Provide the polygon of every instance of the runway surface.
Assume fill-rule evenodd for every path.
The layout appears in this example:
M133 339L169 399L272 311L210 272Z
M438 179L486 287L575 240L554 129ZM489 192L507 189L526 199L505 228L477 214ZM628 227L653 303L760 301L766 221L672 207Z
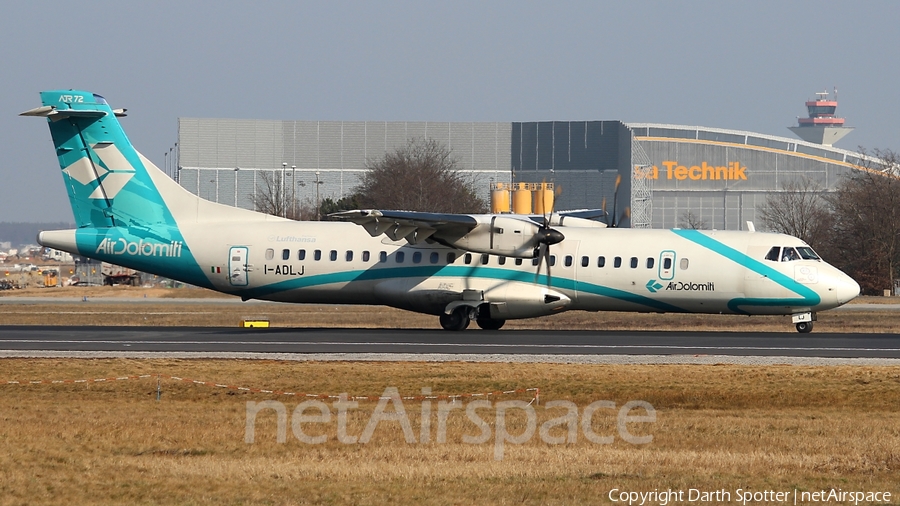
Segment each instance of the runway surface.
M0 350L68 352L174 352L300 354L372 354L517 355L713 355L720 356L874 358L900 359L900 336L893 334L842 334L814 333L804 335L793 333L699 332L495 331L470 330L461 332L433 330L301 329L164 328L120 327L0 326Z

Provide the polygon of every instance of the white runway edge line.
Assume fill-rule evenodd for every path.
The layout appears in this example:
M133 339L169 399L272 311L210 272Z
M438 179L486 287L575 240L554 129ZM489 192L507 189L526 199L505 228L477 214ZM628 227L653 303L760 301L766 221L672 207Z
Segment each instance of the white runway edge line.
M538 348L607 349L611 350L622 349L703 350L794 351L877 351L900 352L900 348L859 348L837 347L766 347L744 346L691 346L669 345L602 345L580 344L534 344L472 343L436 343L414 342L331 342L327 341L315 342L271 341L173 341L121 340L52 340L30 339L11 339L0 341L0 343L33 344L113 344L132 345L136 344L151 345L229 345L250 346L257 345L272 346L281 345L304 346L380 346L384 347L399 346L499 348Z
M144 352L122 351L52 351L0 350L0 358L76 358L81 359L104 358L153 359L231 359L323 362L328 361L387 362L454 362L509 363L583 364L604 365L649 365L660 364L683 365L717 365L722 364L752 366L785 365L806 366L885 366L900 367L900 359L886 358L838 358L816 357L765 356L696 355L628 355L526 354L448 354L378 353L270 353L248 352Z

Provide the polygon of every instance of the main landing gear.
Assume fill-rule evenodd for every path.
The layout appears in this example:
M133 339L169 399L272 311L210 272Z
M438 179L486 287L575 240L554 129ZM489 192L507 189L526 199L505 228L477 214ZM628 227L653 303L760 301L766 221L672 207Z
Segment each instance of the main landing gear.
M796 328L798 332L803 333L808 333L812 331L813 327L813 322L809 321L811 322L802 322L796 323Z
M474 319L479 327L485 330L498 330L504 325L505 320L486 317L480 317L478 308L473 308L469 306L458 306L449 314L440 314L440 322L443 329L453 331L460 331L466 329L469 325L470 321Z
M809 312L805 313L801 313L792 315L792 321L795 325L798 332L801 333L807 333L811 332L813 328L813 324L817 319L817 314L813 312Z

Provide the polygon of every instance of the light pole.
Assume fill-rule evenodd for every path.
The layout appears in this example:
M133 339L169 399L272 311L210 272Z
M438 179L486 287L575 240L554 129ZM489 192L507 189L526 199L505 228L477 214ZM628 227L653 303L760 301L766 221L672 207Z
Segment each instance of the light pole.
M210 187L207 192L207 200L212 201L211 194L212 190ZM208 181L213 184L215 183L215 179L212 179Z
M164 161L165 171L166 175L170 175L169 168L168 152L164 153Z
M296 181L295 176L295 172L296 166L292 164L291 168L292 182L291 186L292 190L291 209L291 214L292 212L293 219L297 219L296 213L295 192L295 183Z
M282 210L282 218L286 217L286 212L285 205L286 207L285 190L285 173L287 166L287 162L282 162L281 193L280 198Z
M301 180L302 181L295 181L296 185L302 188L305 188L306 184L305 182ZM302 214L303 213L298 213L297 219L301 220L303 219Z
M234 172L234 207L238 207L238 172L240 169L239 167L235 167Z
M316 183L316 221L320 221L320 213L319 192L319 185L324 184L324 181L320 181L319 178L320 172L316 170L315 174L316 178L315 185Z

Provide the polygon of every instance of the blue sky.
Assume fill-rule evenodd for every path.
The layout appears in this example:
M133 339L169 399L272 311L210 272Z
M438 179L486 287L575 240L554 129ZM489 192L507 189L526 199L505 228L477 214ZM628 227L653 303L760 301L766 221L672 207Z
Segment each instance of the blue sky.
M900 3L893 1L842 2L720 1L666 2L488 2L482 1L426 2L203 2L163 0L152 2L10 2L0 19L0 130L4 155L0 162L0 221L51 221L73 219L44 119L17 117L18 113L39 105L39 90L79 88L104 95L113 107L129 109L124 125L135 147L160 166L177 136L177 117L212 117L307 120L514 121L618 119L629 122L657 122L728 128L792 137L787 128L806 112L802 103L819 91L839 88L839 112L855 130L836 146L900 150L900 29Z

